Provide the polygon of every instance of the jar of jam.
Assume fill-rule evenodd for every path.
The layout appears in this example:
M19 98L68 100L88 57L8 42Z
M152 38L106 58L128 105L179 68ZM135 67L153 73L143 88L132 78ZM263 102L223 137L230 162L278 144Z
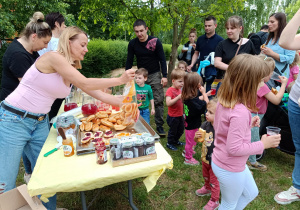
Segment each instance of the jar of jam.
M123 159L130 159L134 157L133 144L132 142L126 142L122 145L123 153L122 151Z
M155 148L155 139L152 137L147 137L145 140L145 155L155 154L156 153Z
M95 151L97 159L96 163L99 164L103 164L107 162L107 153L105 143L101 140L102 141L97 141L95 147Z
M140 139L139 139L135 141L134 150L134 157L139 157L144 156L144 142Z
M113 156L113 160L117 160L121 158L121 153L119 140L118 138L114 138L110 140L110 145L111 155Z

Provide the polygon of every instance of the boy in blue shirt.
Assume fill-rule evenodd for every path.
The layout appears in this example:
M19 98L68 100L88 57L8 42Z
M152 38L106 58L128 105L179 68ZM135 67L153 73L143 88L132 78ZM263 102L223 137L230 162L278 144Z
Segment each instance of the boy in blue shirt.
M155 113L154 104L153 93L150 85L144 83L147 79L148 75L148 71L144 68L139 68L135 73L135 80L136 84L135 84L137 99L137 103L142 105L139 106L140 114L150 126L150 118L149 103L151 103L151 115L154 115Z

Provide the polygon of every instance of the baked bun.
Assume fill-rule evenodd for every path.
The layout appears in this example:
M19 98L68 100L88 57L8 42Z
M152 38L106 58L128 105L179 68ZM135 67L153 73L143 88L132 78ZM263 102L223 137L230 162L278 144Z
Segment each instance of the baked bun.
M92 131L95 132L99 130L99 125L97 124L93 124Z
M121 125L114 125L114 129L117 130L124 130L126 127L127 126Z
M101 122L102 124L110 128L112 128L114 124L110 122L107 120L102 119Z
M198 142L204 142L206 134L206 131L201 128L199 128L199 132L201 133L201 138L198 138Z
M265 44L263 44L262 46L261 44L261 49L265 48Z
M85 129L85 124L83 123L81 123L80 128L81 131L84 131Z
M95 115L91 115L87 117L86 121L89 122L93 120L94 118L95 120Z
M278 92L275 88L272 87L271 92L276 95Z
M85 136L85 137L81 139L81 143L84 144L88 143L89 141L93 139L94 138L88 137Z
M101 131L105 132L110 130L110 128L104 125L100 125L99 128Z
M91 131L93 126L93 123L91 122L87 122L85 125L85 131Z

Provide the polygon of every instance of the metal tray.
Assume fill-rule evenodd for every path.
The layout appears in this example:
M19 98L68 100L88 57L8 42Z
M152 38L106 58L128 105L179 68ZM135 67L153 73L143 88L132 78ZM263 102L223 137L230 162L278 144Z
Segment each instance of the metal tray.
M148 123L144 120L142 116L140 116L138 120L134 126L121 131L113 131L114 134L127 132L132 134L136 133L140 133L147 132L151 134L155 139L157 141L161 140L160 139L160 137ZM93 143L91 141L87 144L82 144L81 141L84 132L80 132L80 131L77 133L76 154L79 155L94 153L95 152L95 148Z

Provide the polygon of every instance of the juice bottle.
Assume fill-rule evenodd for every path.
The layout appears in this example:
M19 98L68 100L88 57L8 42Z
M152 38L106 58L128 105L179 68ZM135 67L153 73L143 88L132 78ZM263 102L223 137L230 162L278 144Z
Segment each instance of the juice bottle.
M74 155L74 148L73 141L71 137L67 137L69 138L63 139L62 145L63 143L63 149L64 155L65 157L69 157Z

